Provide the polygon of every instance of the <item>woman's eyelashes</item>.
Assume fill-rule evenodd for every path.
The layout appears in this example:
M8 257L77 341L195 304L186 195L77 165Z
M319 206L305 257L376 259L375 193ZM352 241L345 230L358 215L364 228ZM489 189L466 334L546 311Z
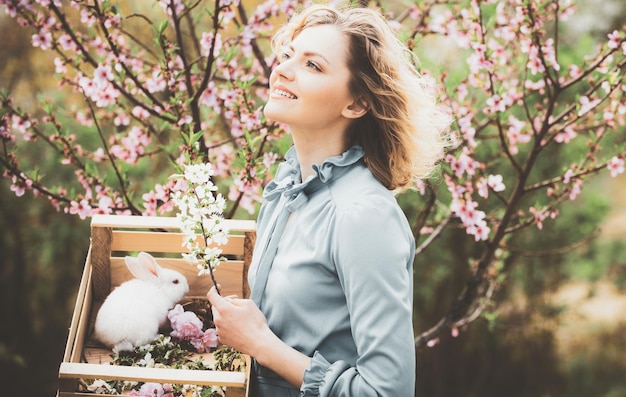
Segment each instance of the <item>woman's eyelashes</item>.
M279 53L278 58L279 62L281 63L286 61L291 58L291 54L283 51L284 52Z
M321 73L322 69L318 63L313 60L307 58L304 62L305 67L312 69ZM278 58L279 63L282 63L287 61L293 57L292 53L288 52L283 52L279 53Z
M307 61L306 62L306 66L320 72L322 71L321 68L313 61L309 60Z

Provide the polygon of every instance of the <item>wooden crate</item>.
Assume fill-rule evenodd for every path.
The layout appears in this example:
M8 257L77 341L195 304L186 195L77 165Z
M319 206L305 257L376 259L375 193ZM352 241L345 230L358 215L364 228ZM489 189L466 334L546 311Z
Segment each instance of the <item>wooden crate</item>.
M110 365L111 351L92 340L91 336L98 308L112 289L132 277L124 263L124 255L143 251L151 253L162 267L176 269L188 278L190 290L185 299L204 298L211 285L209 277L198 277L196 268L183 260L180 254L186 250L182 245L183 237L175 218L109 215L101 215L92 217L91 228L91 242L78 292L64 357L59 369L59 384L57 397L89 395L77 391L79 379L125 380L177 384L227 386L227 397L240 397L248 395L248 383L250 367L250 357L244 356L247 363L245 372L208 371L130 367ZM226 220L230 233L228 244L220 248L229 259L218 266L214 274L222 287L222 295L250 296L246 279L255 239L255 221ZM203 361L212 364L212 354L202 354Z

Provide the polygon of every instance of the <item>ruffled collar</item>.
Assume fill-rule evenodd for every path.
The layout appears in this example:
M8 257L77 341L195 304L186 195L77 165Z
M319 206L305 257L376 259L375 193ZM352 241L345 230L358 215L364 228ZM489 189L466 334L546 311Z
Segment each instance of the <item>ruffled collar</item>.
M320 164L313 165L314 175L301 183L300 164L294 147L290 148L286 155L286 160L279 165L276 175L272 181L265 187L263 195L266 200L271 201L278 199L281 195L285 195L289 200L287 207L292 211L304 204L308 199L308 195L317 190L329 182L338 178L349 169L351 165L361 160L364 154L363 149L359 146L353 146L340 155L330 157Z

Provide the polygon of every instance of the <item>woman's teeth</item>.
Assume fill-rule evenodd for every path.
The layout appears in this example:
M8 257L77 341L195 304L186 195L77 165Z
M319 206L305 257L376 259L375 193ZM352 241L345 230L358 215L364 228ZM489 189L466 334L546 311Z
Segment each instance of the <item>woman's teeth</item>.
M280 89L276 89L274 90L275 94L292 99L296 99L297 98L296 96L285 91Z

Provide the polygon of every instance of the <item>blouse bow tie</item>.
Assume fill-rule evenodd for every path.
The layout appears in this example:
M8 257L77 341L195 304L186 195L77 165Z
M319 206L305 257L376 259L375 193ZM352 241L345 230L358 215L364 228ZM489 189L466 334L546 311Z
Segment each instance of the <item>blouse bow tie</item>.
M286 153L286 161L280 164L275 177L264 189L263 195L266 200L271 201L278 199L282 195L288 196L290 200L288 207L292 212L305 203L308 199L308 195L317 190L330 181L339 177L353 164L360 160L364 154L362 148L358 146L353 146L341 155L331 157L327 159L320 165L312 165L316 175L309 178L304 182L300 182L300 165L294 146Z

